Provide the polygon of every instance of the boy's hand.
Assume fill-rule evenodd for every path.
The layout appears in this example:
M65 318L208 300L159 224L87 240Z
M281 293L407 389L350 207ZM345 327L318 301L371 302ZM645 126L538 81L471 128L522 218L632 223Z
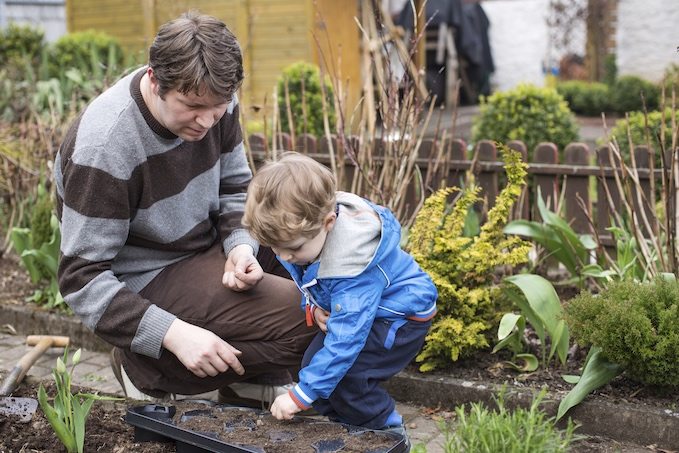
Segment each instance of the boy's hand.
M245 291L255 286L263 277L264 273L262 268L253 253L252 247L246 244L242 244L235 247L230 251L226 261L222 281L223 285L234 291Z
M278 396L271 407L271 412L274 417L279 420L287 419L286 420L292 419L294 414L301 411L301 410L293 400L288 393Z
M330 314L326 311L318 307L314 308L314 316L316 323L322 332L327 333L327 321Z

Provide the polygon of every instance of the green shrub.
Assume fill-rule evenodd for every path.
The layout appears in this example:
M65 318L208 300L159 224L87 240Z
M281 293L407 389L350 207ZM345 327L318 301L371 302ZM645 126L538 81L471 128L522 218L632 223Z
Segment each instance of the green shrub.
M552 453L569 451L571 443L579 438L574 433L576 427L570 418L564 431L557 429L554 417L550 417L539 407L546 395L546 390L542 390L534 397L528 409L519 407L512 411L507 408L504 399L504 388L496 398L497 410L490 410L481 403L472 403L468 412L461 406L455 408L457 419L452 430L443 423L442 428L445 437L444 451L448 453L464 453L533 452Z
M668 67L667 67L664 73L662 83L665 88L666 103L665 105L669 107L671 104L672 90L674 89L676 95L679 96L679 64L672 64Z
M623 114L627 112L643 110L643 106L641 94L644 96L646 108L649 111L658 109L660 92L658 86L637 76L628 75L617 78L610 89L611 99L611 104L614 111Z
M472 141L487 139L505 143L511 140L520 140L525 143L531 156L534 149L540 142L553 142L562 150L568 144L576 140L578 136L578 130L575 119L566 102L554 89L542 88L527 84L523 84L511 90L502 92L497 92L486 98L482 96L479 116L475 118L472 133Z
M309 133L319 137L325 135L323 104L323 94L321 86L320 73L318 67L313 64L304 62L298 62L285 67L277 83L278 100L282 132L290 132L290 120L287 108L286 93L286 84L294 130L295 134ZM335 117L333 97L333 90L330 83L326 78L324 85L326 110L330 127L335 124Z
M99 74L106 73L109 68L121 68L124 61L124 54L118 40L103 32L89 30L65 35L58 39L51 47L50 76L58 78L68 69L73 68L80 70L83 74Z
M562 95L573 112L584 115L593 116L599 116L602 112L606 112L610 110L609 95L609 86L603 83L573 80L571 81L559 82L556 87L558 93Z
M501 290L495 284L494 270L499 266L526 263L530 244L515 236L505 236L502 231L513 205L521 193L525 180L526 170L519 153L503 148L501 150L504 157L508 183L496 199L496 203L488 213L488 221L482 225L480 233L473 237L465 237L462 233L469 208L479 200L479 189L473 186L464 190L450 211L446 200L457 188L441 189L428 198L417 216L408 238L409 251L424 270L430 275L438 290L439 296L437 301L438 311L426 340L424 348L417 358L423 371L429 371L448 364L489 346L490 329L499 321L497 306Z
M609 136L611 140L616 139L622 155L626 162L630 163L630 149L628 135L628 125L633 146L645 146L650 143L650 145L655 151L655 164L656 168L660 168L661 160L660 152L661 148L658 138L660 135L663 118L662 112L658 111L649 111L647 116L641 111L629 113L628 119L621 119L617 120L614 126L610 131ZM665 149L670 149L672 142L672 108L666 108L664 116L665 120L664 143ZM679 111L674 112L676 122L679 121ZM648 122L648 131L646 125Z
M645 384L679 386L679 302L679 282L657 279L650 283L640 283L629 280L612 283L598 295L584 292L572 299L565 308L565 317L573 335L580 344L598 346L601 350L601 354L609 360L624 367L629 377Z
M11 23L8 27L0 32L0 67L5 66L23 58L33 61L39 57L44 47L44 33L41 29L28 25L19 25Z

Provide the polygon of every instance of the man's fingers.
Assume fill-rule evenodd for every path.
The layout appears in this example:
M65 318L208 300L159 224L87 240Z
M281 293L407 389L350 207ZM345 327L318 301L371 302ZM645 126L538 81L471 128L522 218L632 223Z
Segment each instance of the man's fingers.
M220 350L219 355L224 362L239 375L243 375L245 371L244 368L234 353L232 353L229 351Z

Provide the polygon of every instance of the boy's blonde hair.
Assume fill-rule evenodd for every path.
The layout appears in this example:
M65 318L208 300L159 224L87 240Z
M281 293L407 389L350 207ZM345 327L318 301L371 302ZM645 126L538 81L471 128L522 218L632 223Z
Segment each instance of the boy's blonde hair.
M286 152L276 161L268 162L258 170L249 185L242 224L249 230L251 235L263 245L276 246L302 237L313 238L320 232L325 216L335 210L336 198L336 181L332 173L328 168L309 157L295 152Z

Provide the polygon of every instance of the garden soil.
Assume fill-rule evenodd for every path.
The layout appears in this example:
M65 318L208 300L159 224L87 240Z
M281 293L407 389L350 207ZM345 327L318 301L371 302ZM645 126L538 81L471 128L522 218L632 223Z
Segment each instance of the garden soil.
M568 365L563 368L554 366L531 373L519 374L502 363L506 356L481 353L455 363L449 369L436 371L432 375L450 376L460 379L498 384L506 383L513 387L537 388L546 387L551 391L567 391L572 387L561 378L562 374L578 374L585 351L573 350ZM174 443L138 443L134 441L134 428L123 420L129 404L122 402L96 402L87 423L85 451L120 452L132 451L146 453L175 451ZM28 425L0 415L0 453L19 452L64 452L39 408ZM679 395L670 389L664 389L645 387L622 376L597 391L591 397L614 401L622 401L634 404L675 408L679 407ZM0 303L22 303L33 291L33 286L15 257L0 257ZM651 446L638 446L603 438L593 437L580 442L572 451L609 453L616 452L630 453L654 451L659 452L667 451ZM453 420L454 412L440 408L422 408L422 414L431 418ZM19 386L16 396L36 397L37 386L29 380Z

